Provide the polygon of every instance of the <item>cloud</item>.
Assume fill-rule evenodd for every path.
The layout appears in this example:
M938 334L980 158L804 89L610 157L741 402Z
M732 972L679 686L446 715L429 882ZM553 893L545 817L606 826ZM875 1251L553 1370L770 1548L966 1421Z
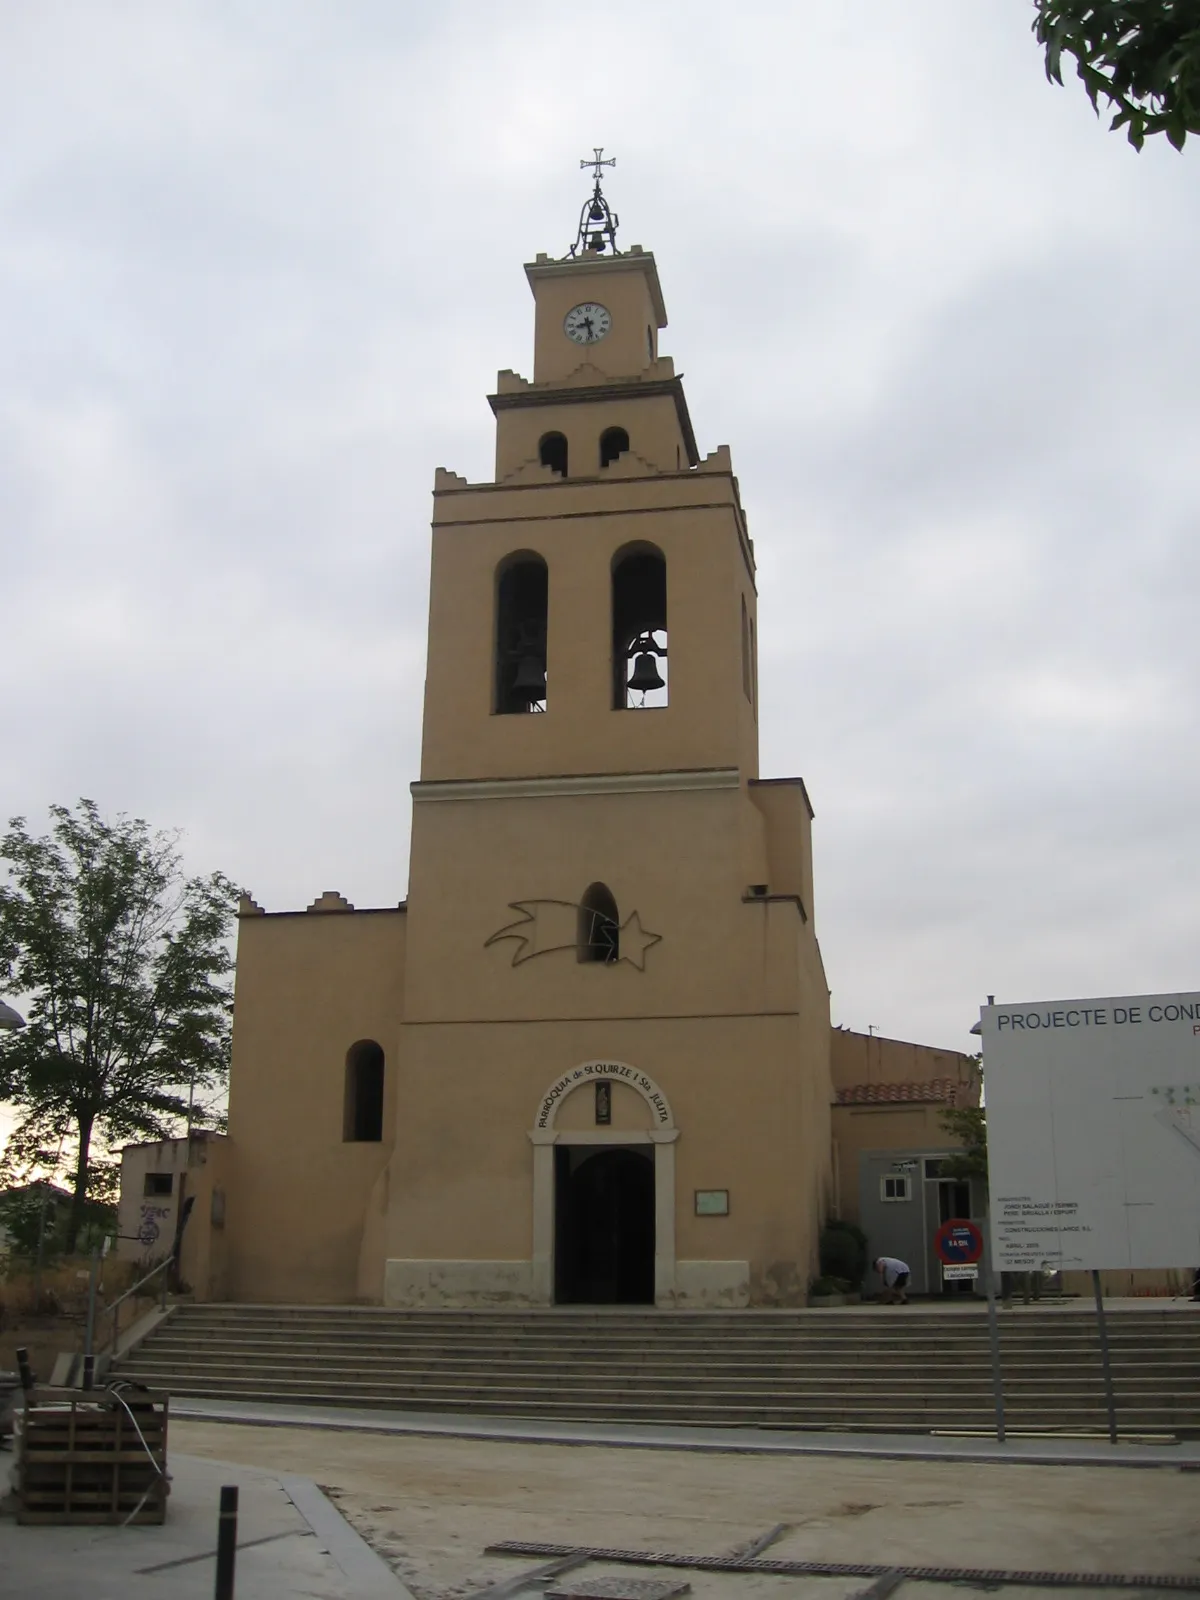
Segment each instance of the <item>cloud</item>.
M48 0L6 16L0 85L0 527L3 531L4 810L31 815L80 794L185 830L191 864L224 869L277 909L336 886L358 904L393 903L405 893L409 782L418 770L432 469L490 474L495 370L530 367L531 307L521 262L569 244L583 192L577 161L610 140L622 239L655 249L672 321L662 343L683 371L702 448L731 443L760 566L763 772L804 774L817 807L817 918L840 1022L958 1046L984 992L1033 997L1194 984L1197 628L1197 334L1187 270L1200 242L1192 159L1110 138L1079 92L1048 87L1023 7L927 0L899 9L876 0L606 7L603 29L565 29L557 6L188 3L107 7Z

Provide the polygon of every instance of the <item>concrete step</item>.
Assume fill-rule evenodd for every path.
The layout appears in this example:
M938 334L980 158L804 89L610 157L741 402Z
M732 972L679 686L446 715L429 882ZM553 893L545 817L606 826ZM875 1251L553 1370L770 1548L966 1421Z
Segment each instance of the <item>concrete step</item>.
M987 1431L993 1418L986 1320L976 1314L913 1316L883 1308L868 1314L758 1313L554 1312L549 1314L400 1312L371 1308L184 1307L117 1368L117 1373L185 1396L577 1420L816 1428ZM1038 1432L1103 1432L1105 1424L1099 1350L1094 1325L1073 1315L1032 1313L1001 1326L1006 1399L1011 1427ZM1152 1314L1127 1316L1112 1339L1119 1421L1123 1431L1168 1432L1200 1429L1200 1319Z
M180 1321L177 1336L205 1342L253 1340L289 1344L309 1342L345 1348L394 1348L486 1355L489 1359L498 1351L517 1349L554 1355L566 1350L602 1359L655 1356L689 1359L717 1350L746 1359L783 1360L834 1355L890 1356L908 1353L919 1357L967 1358L988 1351L986 1336L967 1341L874 1338L870 1340L793 1340L786 1343L765 1344L723 1340L681 1344L664 1341L556 1339L479 1336L471 1339L407 1334L391 1327L374 1332L313 1324L281 1328L262 1323L204 1328ZM1200 1342L1142 1340L1109 1344L1115 1359L1139 1359L1152 1352L1185 1360L1200 1360ZM1038 1346L1003 1338L1000 1345L1006 1356L1043 1360L1054 1355L1085 1356L1099 1353L1099 1340Z
M194 1383L176 1393L197 1397L285 1404L499 1416L701 1426L706 1425L775 1428L895 1431L989 1431L994 1421L990 1405L973 1406L783 1403L765 1407L688 1402L666 1399L631 1404L587 1396L526 1396L483 1393L399 1396L390 1390L337 1388L301 1390L282 1385L232 1392L228 1387ZM1007 1407L1006 1419L1010 1428L1042 1433L1105 1432L1107 1428L1102 1406L1050 1407L1039 1405ZM1200 1412L1181 1413L1174 1407L1127 1408L1119 1413L1123 1433L1172 1433L1182 1426L1193 1430L1200 1421Z
M553 1362L509 1352L490 1361L426 1358L406 1352L348 1352L335 1348L244 1345L224 1351L210 1346L179 1347L166 1340L155 1340L148 1354L136 1358L183 1370L192 1366L235 1366L272 1369L284 1363L293 1371L363 1370L430 1375L475 1374L528 1375L542 1382L570 1374L612 1382L616 1370L611 1363L560 1359ZM623 1385L665 1377L695 1383L729 1378L766 1385L801 1378L813 1384L862 1383L869 1369L856 1362L823 1363L806 1361L772 1365L711 1360L676 1363L649 1360L619 1369ZM1178 1385L1180 1381L1200 1381L1200 1365L1146 1362L1133 1366L1113 1363L1114 1378L1123 1385ZM1101 1370L1099 1360L1089 1363L1007 1364L1004 1373L1015 1383L1046 1381L1095 1381ZM934 1363L889 1362L876 1369L892 1383L927 1383ZM939 1381L990 1382L990 1364L983 1360L938 1367Z
M852 1350L857 1354L937 1353L950 1356L969 1355L989 1349L986 1337L951 1344L940 1340L897 1339L847 1340L792 1340L768 1345L724 1339L685 1344L643 1340L543 1339L512 1337L440 1338L424 1333L407 1335L402 1329L382 1328L374 1332L314 1324L280 1328L264 1323L230 1324L217 1328L202 1328L179 1314L165 1326L163 1332L198 1343L242 1342L248 1340L288 1344L312 1343L349 1348L393 1348L464 1353L520 1350L552 1355L566 1350L605 1356L655 1356L693 1359L715 1352L728 1352L744 1359L789 1360L799 1355L831 1355ZM1109 1345L1113 1355L1128 1359L1159 1352L1183 1359L1200 1359L1200 1339L1189 1342L1145 1339ZM1099 1341L1037 1346L1001 1339L1004 1352L1041 1360L1052 1354L1083 1355L1100 1351Z

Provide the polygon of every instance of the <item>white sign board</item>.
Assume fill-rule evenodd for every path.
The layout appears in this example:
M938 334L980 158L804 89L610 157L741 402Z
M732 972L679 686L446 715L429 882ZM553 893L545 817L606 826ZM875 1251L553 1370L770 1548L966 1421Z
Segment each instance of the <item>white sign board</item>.
M988 1137L991 1228L996 1269L1033 1270L1195 1267L1200 1261L1200 993L987 1006L981 1013Z
M978 1266L974 1264L943 1264L941 1269L943 1281L955 1281L974 1280L978 1278Z

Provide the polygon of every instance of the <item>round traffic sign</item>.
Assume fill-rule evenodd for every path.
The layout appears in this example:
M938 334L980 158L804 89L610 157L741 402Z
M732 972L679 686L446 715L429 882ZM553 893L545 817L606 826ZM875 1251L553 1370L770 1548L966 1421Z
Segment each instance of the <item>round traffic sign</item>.
M935 1237L935 1248L940 1261L947 1265L978 1263L983 1253L983 1236L979 1227L973 1222L959 1219L951 1219L940 1226Z

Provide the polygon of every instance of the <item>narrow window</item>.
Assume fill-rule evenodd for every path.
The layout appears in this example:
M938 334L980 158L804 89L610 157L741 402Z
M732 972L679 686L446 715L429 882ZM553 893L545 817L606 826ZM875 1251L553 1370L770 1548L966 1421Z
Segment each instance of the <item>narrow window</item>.
M577 957L580 962L615 963L619 958L619 916L616 901L610 890L602 882L590 884L579 904L577 922Z
M503 561L497 573L494 687L494 709L497 714L544 712L547 704L546 657L548 606L548 574L545 561L533 552L519 552Z
M647 340L648 358L651 363L655 360L654 344L654 336L652 327L647 325Z
M343 1140L347 1142L380 1142L383 1136L384 1052L376 1042L363 1039L350 1048L346 1058Z
M173 1187L173 1173L145 1173L143 1192L144 1196L156 1196L171 1195Z
M543 466L547 466L565 478L568 470L568 445L566 437L561 432L551 432L544 435L539 442L539 460Z
M602 470L616 460L629 449L630 443L627 431L618 427L612 427L604 431L600 437L599 445L600 453L600 466Z
M881 1199L886 1202L905 1202L911 1199L911 1191L910 1180L907 1175L893 1176L886 1175L881 1178Z
M757 707L757 653L755 623L753 618L750 618L750 652L751 674L751 695L752 703Z
M747 699L752 701L752 693L750 628L747 608L744 596L741 601L741 658L743 691Z
M661 551L652 545L640 544L623 548L614 558L612 570L612 615L613 709L664 708L668 703L666 562Z

